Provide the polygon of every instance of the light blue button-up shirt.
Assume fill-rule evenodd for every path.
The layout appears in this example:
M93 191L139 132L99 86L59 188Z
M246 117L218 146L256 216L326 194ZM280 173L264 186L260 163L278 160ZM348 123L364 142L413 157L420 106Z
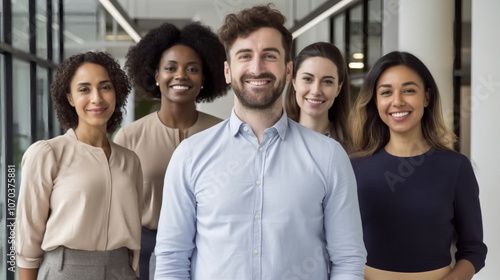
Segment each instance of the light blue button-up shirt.
M349 159L338 142L306 128L287 118L285 113L274 126L265 130L260 144L251 127L240 120L233 111L230 119L184 140L174 152L166 172L162 204L155 251L157 257L155 279L232 280L296 280L307 279L362 280L366 254L363 242L355 179Z

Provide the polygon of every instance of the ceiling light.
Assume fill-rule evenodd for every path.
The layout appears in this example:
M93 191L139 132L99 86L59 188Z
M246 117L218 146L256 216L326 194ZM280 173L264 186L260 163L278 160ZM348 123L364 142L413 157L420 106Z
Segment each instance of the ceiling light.
M363 69L364 67L364 63L360 62L351 62L348 64L349 68L354 69Z
M139 42L141 38L140 36L131 25L129 21L124 17L127 16L118 11L116 7L115 3L112 3L113 0L99 0L99 1L104 7L108 12L119 24L130 36L135 42Z
M364 58L364 54L362 53L353 53L353 55L352 55L354 59L362 59Z

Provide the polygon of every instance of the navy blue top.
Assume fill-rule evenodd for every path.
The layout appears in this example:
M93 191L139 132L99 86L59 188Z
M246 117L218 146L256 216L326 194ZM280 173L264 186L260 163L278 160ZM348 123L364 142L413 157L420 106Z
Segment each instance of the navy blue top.
M433 148L424 154L413 157L398 157L388 154L383 148L367 158L357 158L351 160L357 181L359 201L362 219L365 245L368 253L367 265L379 269L400 272L423 272L448 266L451 262L450 246L455 237L457 244L456 260L465 259L471 262L477 272L484 266L487 248L483 241L483 234L478 185L469 159L458 152L437 150Z

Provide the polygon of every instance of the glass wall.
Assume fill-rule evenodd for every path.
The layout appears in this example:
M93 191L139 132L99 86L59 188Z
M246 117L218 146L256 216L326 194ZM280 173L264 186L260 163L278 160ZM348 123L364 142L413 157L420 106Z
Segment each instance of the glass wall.
M36 42L37 50L36 52L37 56L46 59L47 57L47 27L46 4L46 0L36 0Z
M367 62L366 68L370 69L374 64L382 55L381 45L382 37L382 0L368 0L368 23L367 27L368 43L368 50L366 62Z
M13 143L14 159L13 163L17 166L20 166L22 154L32 142L30 108L30 80L29 76L30 70L30 66L27 62L14 58L13 63L13 122L12 126L13 136Z
M23 50L24 51L29 52L30 41L29 18L28 16L29 2L28 0L12 0L12 34L11 32L12 40L12 44L15 49Z
M331 27L333 30L333 42L332 42L341 52L345 59L345 50L346 46L345 41L345 16L343 13L338 15L333 18L333 26Z
M364 31L362 10L363 8L361 4L355 6L349 10L349 39L347 43L348 52L346 54L346 60L348 64L350 75L358 75L363 73L364 68L363 59L364 55L363 50L364 45L363 42L363 35Z
M60 37L59 36L59 27L58 20L59 10L58 1L56 0L49 0L47 1L52 1L52 22L51 26L52 32L52 61L57 62L55 63L60 62L60 58L59 53L60 53L59 48Z
M3 24L2 25L1 23L3 23L3 21L4 15L3 6L4 5L0 4L0 37L0 42L4 42L3 28Z
M57 0L12 0L0 2L0 36L2 42L9 46L0 45L0 124L1 136L0 160L1 180L0 189L2 194L0 198L0 222L2 226L0 233L1 250L0 263L0 279L14 280L18 278L15 272L16 266L9 263L8 255L10 248L9 238L15 230L11 231L7 225L15 218L15 204L8 200L12 194L15 201L19 192L21 165L21 160L25 151L35 140L52 138L62 132L58 129L49 132L49 121L56 128L60 127L56 118L52 118L53 110L50 105L49 86L50 76L55 70L59 61L59 41L57 20L59 3L64 3L69 1ZM47 16L47 1L52 1L52 18ZM7 182L11 178L15 178L15 183ZM49 52L54 54L50 60ZM52 46L47 39L51 38ZM30 49L30 45L37 48ZM53 46L58 48L47 49Z
M37 113L36 122L37 132L36 139L33 139L33 141L50 138L49 133L49 111L54 109L49 108L49 104L50 96L49 92L48 75L48 69L38 66L37 68L36 91Z

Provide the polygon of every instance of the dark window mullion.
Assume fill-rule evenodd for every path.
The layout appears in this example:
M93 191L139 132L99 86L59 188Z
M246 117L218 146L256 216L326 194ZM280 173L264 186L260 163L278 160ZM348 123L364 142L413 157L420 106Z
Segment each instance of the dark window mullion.
M350 30L351 26L350 21L350 9L348 9L345 11L345 15L344 20L345 20L344 27L344 33L345 51L345 55L346 63L348 64L350 61L350 36L351 35Z
M363 28L362 39L362 49L363 57L362 61L363 63L363 71L367 71L368 53L368 35L369 31L368 8L368 0L363 0L362 5L362 24Z
M46 0L46 13L47 23L46 27L47 41L47 60L48 60L54 63L53 58L53 17L52 0ZM49 94L47 95L48 100L47 121L48 137L54 137L53 124L53 120L52 103L50 91L50 85L52 81L52 72L53 74L52 68L49 67L47 73L48 77L47 78L48 83L47 84Z
M8 178L8 170L7 166L13 164L13 155L14 151L13 144L13 69L12 53L4 53L4 74L4 86L3 90L4 94L3 106L2 110L4 115L3 131L2 132L5 143L5 150L1 151L4 155L4 162L1 164L4 166L5 178ZM3 37L3 42L8 45L12 45L12 11L11 0L2 0L3 10ZM8 269L5 269L5 280L15 280L15 273ZM1 211L6 214L6 220L9 218L13 218L7 210L8 203L2 203L4 208ZM5 231L4 236L10 236L10 229L3 224L2 225ZM5 238L3 248L10 248L10 244L8 244L8 238ZM3 201L8 202L8 192L6 191L4 195ZM8 262L4 261L4 265Z
M462 64L461 60L462 36L462 0L455 0L455 9L454 32L454 46L455 50L453 84L454 100L453 129L457 137L460 137L461 129L460 131L461 123L461 111L460 113L461 105L461 84ZM460 151L460 141L456 141L454 149L457 151Z
M64 5L63 0L58 0L58 15L59 35L59 53L60 51L59 58L59 62L62 62L64 59L64 27L65 29L64 20Z
M37 125L37 86L36 88L37 80L37 76L36 74L37 66L36 62L31 61L30 64L30 123L31 141L34 142L38 140ZM37 32L36 27L36 1L29 1L29 39L30 53L35 56L37 55L36 36Z

